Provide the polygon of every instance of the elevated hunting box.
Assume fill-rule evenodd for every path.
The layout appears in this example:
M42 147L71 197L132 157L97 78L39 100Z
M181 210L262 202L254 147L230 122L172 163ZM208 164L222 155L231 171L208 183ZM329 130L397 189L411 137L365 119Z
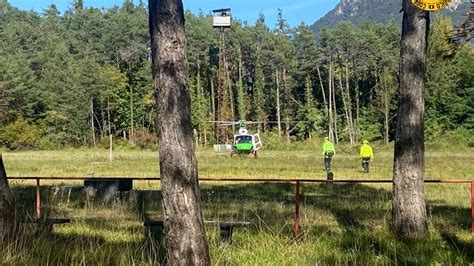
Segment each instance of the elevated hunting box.
M218 28L229 28L231 24L231 15L230 8L226 8L222 9L219 9L211 11L214 13L213 20L213 27Z

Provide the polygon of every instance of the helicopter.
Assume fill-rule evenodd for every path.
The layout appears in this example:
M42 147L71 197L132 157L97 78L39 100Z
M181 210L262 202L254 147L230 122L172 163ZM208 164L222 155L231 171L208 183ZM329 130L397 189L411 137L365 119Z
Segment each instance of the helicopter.
M246 124L257 124L261 122L254 122L242 120L237 121L211 121L214 123L220 124L225 126L229 126L238 125L239 127L238 132L234 135L233 139L233 143L231 151L231 157L235 155L253 155L256 159L258 156L258 151L263 148L263 145L260 137L258 133L256 134L250 134L245 127Z
M272 121L258 122L250 121L241 120L237 121L209 121L223 126L233 126L238 125L239 129L237 134L234 134L233 140L233 144L231 147L231 157L235 155L252 155L256 158L258 158L258 151L263 148L263 144L260 137L258 133L256 134L250 134L245 127L246 124L275 124L279 121ZM282 121L280 122L296 124L297 123L314 123L311 121Z

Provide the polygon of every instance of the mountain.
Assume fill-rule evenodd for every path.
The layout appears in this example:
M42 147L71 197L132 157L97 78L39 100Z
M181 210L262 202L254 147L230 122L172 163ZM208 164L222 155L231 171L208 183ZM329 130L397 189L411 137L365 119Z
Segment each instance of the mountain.
M401 0L341 0L339 4L334 9L330 11L324 16L314 23L311 27L314 32L319 33L322 27L334 27L338 22L346 20L350 21L356 25L360 25L367 21L378 23L386 23L391 20L397 21L401 24L402 17L401 8ZM465 18L464 14L468 13L472 5L468 1L462 0L453 0L449 7L440 12L451 17L455 25L461 24Z

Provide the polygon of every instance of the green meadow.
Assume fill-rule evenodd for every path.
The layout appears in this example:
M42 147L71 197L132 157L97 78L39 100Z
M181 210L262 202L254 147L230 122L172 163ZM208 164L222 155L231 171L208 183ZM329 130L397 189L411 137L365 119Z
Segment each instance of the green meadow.
M474 263L474 240L470 233L470 186L461 184L427 184L425 188L429 221L429 233L423 240L404 242L396 238L390 231L391 209L391 184L303 184L301 194L301 236L298 242L293 237L294 200L295 184L263 182L268 178L292 178L325 179L319 145L311 143L284 149L263 150L258 159L243 157L230 157L228 153L218 154L209 149L197 149L199 176L221 178L260 178L262 182L201 182L201 195L204 219L210 220L250 221L250 227L234 229L233 245L221 245L218 229L211 226L206 227L213 265L303 265L326 264L452 264L465 265ZM18 232L19 240L13 244L2 244L2 262L6 264L102 264L147 265L160 264L160 242L154 233L144 230L136 204L127 196L115 197L107 202L65 189L55 191L55 187L81 185L82 181L63 180L59 181L42 181L43 215L72 218L71 224L55 225L52 232L39 231L35 225L27 224ZM71 149L58 151L38 151L6 152L3 156L8 176L107 177L158 177L158 152L126 149L114 151L113 161L109 163L108 150L92 149ZM444 147L440 145L427 145L426 158L426 179L474 179L474 152L470 147ZM371 164L371 173L363 173L357 155L357 148L340 144L333 165L335 179L391 179L393 152L392 146L375 146L375 159ZM25 219L34 215L34 183L29 181L10 180L20 218ZM157 193L155 198L146 201L145 215L151 217L161 216L160 197ZM140 190L159 190L159 181L134 181L134 188Z

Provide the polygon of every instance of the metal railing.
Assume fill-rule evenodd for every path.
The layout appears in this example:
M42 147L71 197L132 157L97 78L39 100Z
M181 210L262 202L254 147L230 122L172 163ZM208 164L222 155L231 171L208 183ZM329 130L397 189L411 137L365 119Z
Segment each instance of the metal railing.
M322 183L333 184L337 183L356 184L368 184L372 183L383 184L389 184L393 183L393 180L385 179L376 180L360 179L340 179L336 180L314 179L285 179L271 178L267 179L245 178L217 178L201 177L198 181L211 182L242 182L265 183L295 183L295 213L293 229L295 238L298 238L300 231L300 188L302 183ZM41 199L40 194L41 180L89 180L93 179L102 180L107 180L128 179L136 181L160 181L160 177L8 177L9 180L36 180L36 188L35 215L39 220L41 217ZM471 204L471 233L474 237L474 180L435 180L425 179L423 183L430 184L470 184L471 186L470 192Z

